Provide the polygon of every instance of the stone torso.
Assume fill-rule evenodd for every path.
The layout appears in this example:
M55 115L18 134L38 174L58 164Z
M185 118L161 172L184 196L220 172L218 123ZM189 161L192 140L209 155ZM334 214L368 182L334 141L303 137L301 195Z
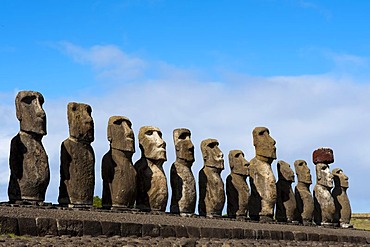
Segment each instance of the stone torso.
M274 208L276 201L277 194L276 189L276 180L272 170L271 165L265 162L261 161L254 157L250 162L250 167L249 165L250 173L251 195L249 208L251 216L272 216Z
M150 210L165 211L167 203L168 197L168 193L167 182L166 177L162 168L157 166L158 165L150 164L145 158L141 158L140 160L136 162L134 166L137 172L137 190L136 207L145 210Z
M309 189L309 185L307 185L303 183L298 182L297 186L295 188L295 195L297 206L297 220L307 222L311 222L313 217L314 207L314 201L311 193Z
M8 192L10 201L19 200L44 201L46 191L50 178L50 174L48 161L48 157L42 144L41 139L39 140L34 139L31 135L20 133L12 139L11 144L10 158L9 160L11 173L10 178Z
M227 213L229 217L240 216L247 216L248 212L248 206L250 194L250 190L248 185L246 181L246 177L238 174L232 173L227 177L226 183L227 205Z
M173 213L194 213L195 209L196 199L196 187L195 180L193 174L191 170L188 166L181 164L175 163L172 164L171 169L170 179L172 190L171 206L170 211Z
M61 152L61 182L59 190L59 196L58 200L60 204L75 204L92 205L94 192L95 178L95 158L93 149L89 143L77 142L68 138L62 143Z
M199 214L202 215L212 216L213 215L221 216L225 201L225 197L224 184L220 176L220 173L216 172L216 169L211 168L207 167L203 167L199 173L200 195L199 204L198 209L199 207Z
M351 213L351 208L349 199L345 189L340 187L335 187L332 192L333 199L335 204L336 210L334 217L335 221L337 222L349 224L350 222L352 211Z
M334 200L331 194L329 189L324 186L317 184L316 184L314 188L314 219L317 224L326 223L332 223L335 211L335 207Z
M291 182L286 181L282 180L279 180L276 185L277 191L276 213L276 217L277 221L290 222L294 220L294 217L296 209L296 203L295 196L291 187Z
M132 163L131 159L127 158L123 153L123 151L113 149L103 156L102 165L103 191L102 202L103 206L124 207L133 207L135 202L136 196L136 171Z

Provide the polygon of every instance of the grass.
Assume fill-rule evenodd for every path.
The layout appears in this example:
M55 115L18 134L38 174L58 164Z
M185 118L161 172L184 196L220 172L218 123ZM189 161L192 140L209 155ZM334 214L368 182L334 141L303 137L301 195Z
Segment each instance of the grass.
M370 214L352 214L351 224L357 229L370 230Z

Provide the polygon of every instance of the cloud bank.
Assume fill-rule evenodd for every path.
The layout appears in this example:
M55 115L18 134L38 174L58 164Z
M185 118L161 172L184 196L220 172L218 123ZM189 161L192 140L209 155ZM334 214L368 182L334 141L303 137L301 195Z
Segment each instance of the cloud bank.
M370 123L370 116L368 112L370 105L370 85L365 83L359 84L350 76L342 77L334 74L268 77L254 77L249 75L224 71L217 81L204 79L198 72L179 68L157 61L145 61L141 58L128 55L117 46L104 46L85 48L68 43L63 43L62 48L67 55L84 66L90 66L95 74L97 82L103 84L115 80L110 89L90 95L71 96L67 99L63 98L45 99L44 107L48 117L48 135L42 140L49 157L51 172L51 180L47 193L47 201L57 202L59 179L59 152L61 142L68 137L68 130L66 108L68 101L84 102L92 105L95 124L95 140L93 144L96 156L96 178L95 195L101 195L101 158L108 151L109 145L105 134L109 116L122 115L131 118L136 139L140 126L151 125L159 127L167 144L167 153L168 161L163 165L168 179L170 166L175 159L175 152L172 137L173 128L188 127L192 133L192 140L196 149L196 160L193 167L193 171L196 177L203 164L200 148L200 143L203 139L212 138L218 139L225 158L225 169L222 173L224 181L229 172L227 157L229 151L233 149L242 149L247 159L251 160L254 155L252 133L253 127L264 126L269 127L271 135L276 141L278 159L288 162L292 168L295 160L306 159L315 180L315 168L312 162L312 152L319 147L330 147L334 149L335 162L330 168L340 167L350 177L350 187L348 191L354 212L366 212L370 203L370 191L365 189L367 178L370 173L370 157L368 153L370 145L370 132L366 130ZM10 139L18 132L18 122L15 117L14 102L14 94L8 94L0 108L0 164L3 168L0 174L0 200L7 201L8 159ZM136 142L136 152L133 158L134 163L141 156ZM276 161L272 165L277 177ZM117 83L119 78L125 78L122 83ZM127 84L127 74L131 82ZM157 71L157 73L148 73L148 71Z

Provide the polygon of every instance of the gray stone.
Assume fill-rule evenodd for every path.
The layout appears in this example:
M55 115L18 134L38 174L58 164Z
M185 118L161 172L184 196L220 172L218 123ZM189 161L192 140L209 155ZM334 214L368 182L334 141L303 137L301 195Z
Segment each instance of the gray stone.
M55 219L47 218L36 218L37 234L39 236L53 235L56 236L58 235L57 224Z
M142 224L132 223L121 223L121 236L123 237L132 236L141 237L142 235L143 226Z
M47 134L46 127L46 115L42 106L44 102L44 98L40 93L32 91L20 91L17 95L15 100L16 110L16 116L20 123L20 131L11 141L9 161L10 169L10 175L8 191L9 200L12 202L23 200L40 202L44 201L46 192L50 179L50 173L47 154L42 144L42 137Z
M335 208L334 221L339 223L342 228L351 228L353 227L350 223L352 211L351 212L351 207L347 192L348 186L349 188L348 178L343 172L341 168L336 168L332 170L332 174L334 178L334 182L335 186L332 192L333 200L334 198Z
M156 237L160 236L160 225L152 224L143 224L142 229L142 236L145 236Z
M115 207L123 207L132 208L135 202L137 189L136 182L136 172L132 162L132 157L135 151L134 135L131 122L128 118L121 116L113 116L109 118L107 135L110 145L110 150L104 156L102 160L102 171L101 171L103 182L102 202L102 206L106 208Z
M83 235L97 236L102 235L102 229L101 225L99 221L94 221L86 220L84 221L83 222Z
M83 234L83 222L79 220L58 219L57 219L57 223L58 233L59 236L63 235L78 236L82 236Z
M276 220L280 222L291 222L294 220L294 216L297 214L296 211L297 210L295 196L292 189L291 185L295 180L294 173L289 164L285 162L280 160L277 165L278 171L278 181L276 184L277 193L276 210Z
M163 168L163 163L167 160L166 153L166 144L162 137L162 133L159 128L151 126L145 126L140 128L139 133L139 146L141 150L141 158L136 162L134 166L137 172L137 188L136 207L142 210L157 211L165 211L168 198L168 193L167 180Z
M310 170L307 165L307 163L303 160L295 160L294 164L298 182L295 188L295 195L297 206L297 213L295 219L304 224L308 224L312 223L314 208L314 201L311 193L309 188L312 183L312 179L311 177Z
M224 168L224 163L223 154L219 147L218 141L214 139L206 139L201 142L201 148L204 164L203 168L199 171L199 202L198 207L199 215L212 217L215 216L221 216L225 201L225 197L224 184L220 175L221 172Z
M102 234L108 236L117 236L121 235L121 223L115 222L111 222L101 221Z
M332 225L334 221L335 206L333 198L330 191L333 186L333 176L330 171L328 164L322 163L316 163L316 183L313 194L314 198L314 220L317 225ZM325 162L335 159L327 155L329 153L333 154L332 150L331 152L326 152ZM327 150L329 148L324 148ZM317 150L323 150L322 149Z
M16 218L12 218L8 217L0 216L0 234L7 234L11 233L17 235L19 235L18 221Z
M24 235L37 236L37 231L36 222L35 218L18 218L18 222L19 232L20 235Z
M195 212L196 196L196 186L194 176L191 170L191 168L195 160L194 155L194 146L190 138L191 134L190 130L184 128L180 128L173 131L173 136L176 153L176 160L171 167L170 180L172 192L170 211L171 213L182 214L191 214Z
M244 157L244 153L240 150L231 150L228 155L231 172L226 181L227 207L227 213L229 217L243 216L247 217L248 213L248 206L250 194L250 190L246 180L249 173L249 163Z
M71 204L74 205L84 205L91 206L93 202L95 179L95 156L91 144L94 140L94 124L91 115L92 110L90 106L86 104L72 102L68 104L68 120L70 137L61 144L61 153L60 182L58 202L63 205Z
M249 204L249 214L252 220L273 221L274 209L277 197L276 184L276 180L271 167L271 163L276 159L276 153L275 140L270 136L269 131L266 127L256 127L253 131L253 143L255 147L256 155L250 162L249 170L250 172L250 178L251 194Z

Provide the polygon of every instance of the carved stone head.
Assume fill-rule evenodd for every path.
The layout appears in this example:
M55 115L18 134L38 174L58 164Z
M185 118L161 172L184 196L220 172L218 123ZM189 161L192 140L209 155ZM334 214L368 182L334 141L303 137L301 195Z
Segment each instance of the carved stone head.
M343 173L342 169L338 168L336 168L332 170L332 174L334 179L334 183L336 187L340 187L347 188L349 187L348 177Z
M109 118L109 119L107 131L108 140L110 141L111 148L123 151L135 153L135 149L134 134L132 128L132 124L130 120L126 117L122 116L113 116Z
M284 180L290 182L294 182L295 180L294 173L289 164L281 160L279 160L277 164L278 174L278 179L280 180Z
M248 176L249 174L249 163L244 157L244 153L240 150L231 150L228 156L230 168L232 173L239 174L239 175Z
M162 133L159 128L151 126L144 126L140 128L139 133L139 145L143 156L148 159L165 161L167 160L166 153L166 144L164 140L162 138Z
M307 184L312 184L312 177L310 173L310 170L307 165L306 161L302 160L296 160L294 163L294 165L296 173L298 180L298 182L301 182Z
M201 142L201 150L204 162L204 166L216 168L222 170L224 169L224 163L223 154L219 147L219 142L215 139L206 139Z
M195 161L194 154L194 146L191 140L191 133L189 129L183 128L178 128L173 131L173 136L176 153L177 158L191 163Z
M333 186L333 176L331 173L328 165L323 163L320 163L316 165L316 172L317 184L321 185L328 188L332 188Z
M46 115L44 110L42 106L44 102L44 98L39 92L29 91L20 91L17 95L15 100L16 108L16 114L17 118L20 122L20 128L22 131L29 132L40 135L46 135L47 131L46 130Z
M94 124L93 119L91 115L93 109L89 105L82 103L70 102L68 105L68 116L69 132L71 137L75 138L79 141L87 142L90 143L94 141Z
M274 139L270 136L270 134L269 130L265 127L257 127L252 131L253 137L253 143L255 147L256 153L257 156L261 156L272 160L276 159L276 149L275 145L276 143Z
M313 163L315 164L322 163L326 164L330 164L334 162L334 159L333 150L329 148L317 148L313 153Z

